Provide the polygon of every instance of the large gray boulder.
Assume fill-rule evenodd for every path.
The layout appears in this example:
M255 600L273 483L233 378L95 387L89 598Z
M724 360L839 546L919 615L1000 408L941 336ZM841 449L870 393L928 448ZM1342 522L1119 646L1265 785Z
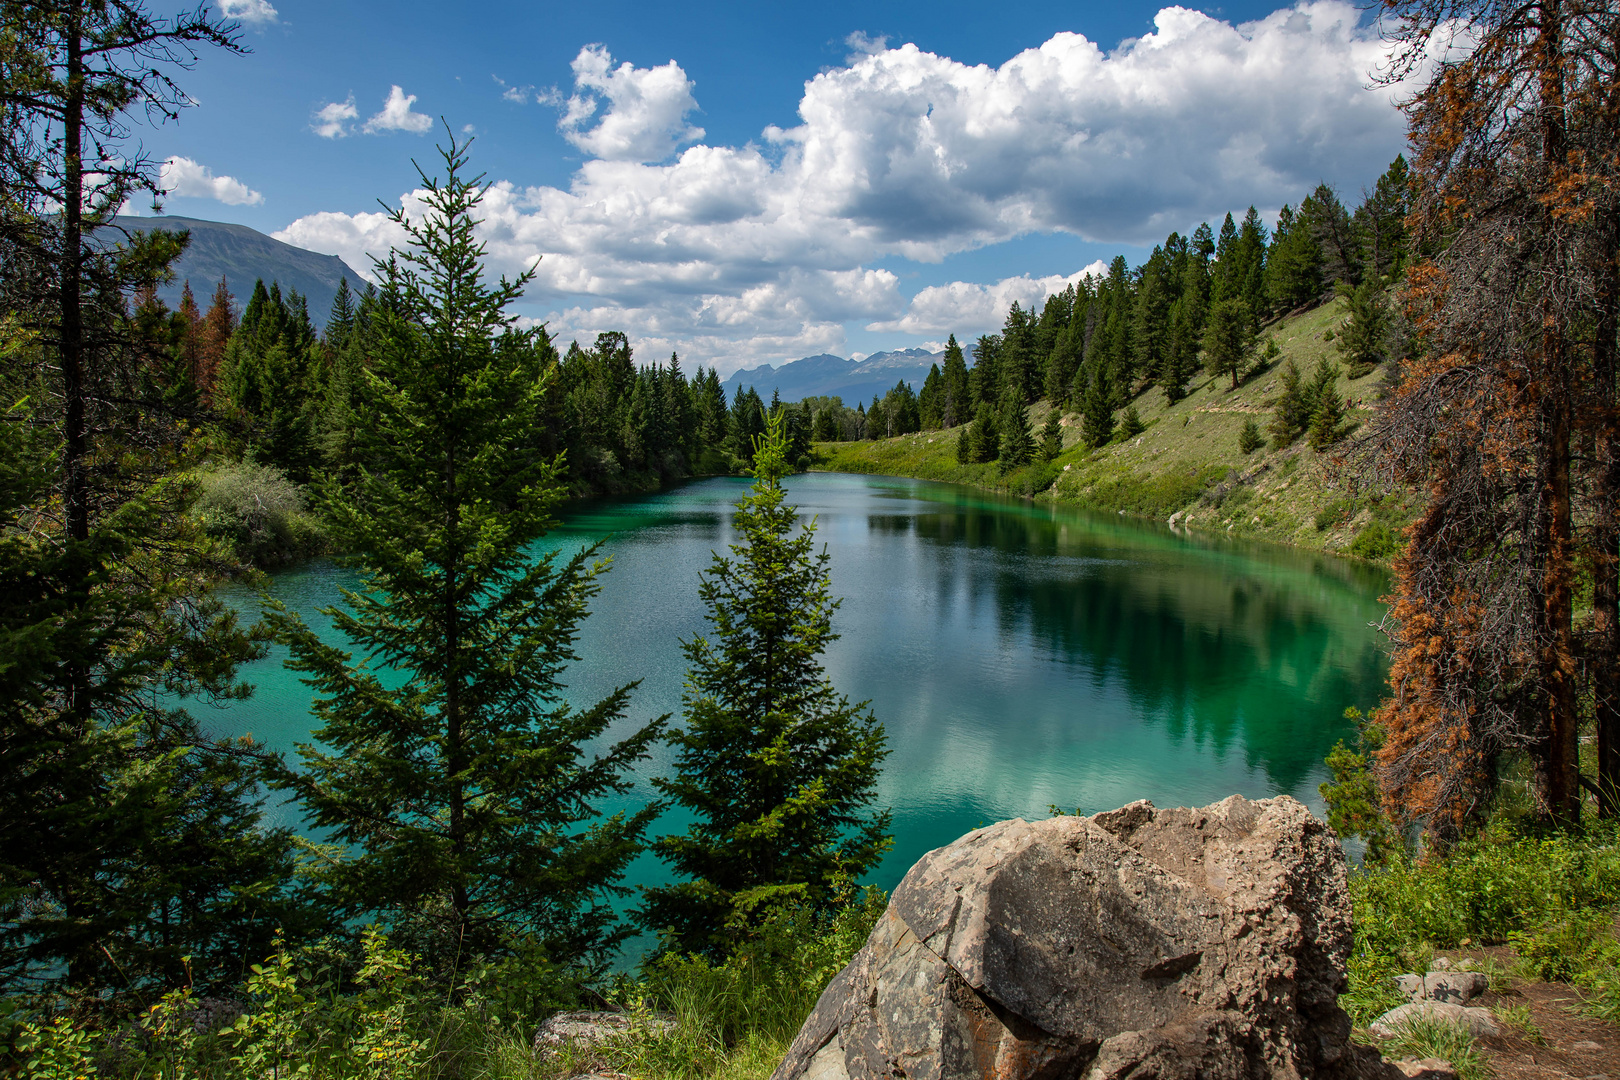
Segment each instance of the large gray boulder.
M1337 1003L1351 939L1343 852L1326 827L1290 797L1251 801L1235 796L1201 809L1157 809L1145 800L1102 815L999 822L925 855L906 875L864 948L829 985L772 1080L952 1080L981 1077L1002 1080L1098 1080L1401 1077L1374 1052L1349 1043L1351 1024Z

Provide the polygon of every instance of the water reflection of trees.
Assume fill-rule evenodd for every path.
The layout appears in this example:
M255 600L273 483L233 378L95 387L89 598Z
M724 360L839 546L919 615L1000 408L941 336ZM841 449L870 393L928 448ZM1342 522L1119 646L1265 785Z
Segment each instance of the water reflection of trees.
M912 535L933 549L934 586L942 601L992 602L1001 634L1028 638L1058 663L1088 671L1095 684L1117 679L1138 714L1176 739L1221 753L1236 751L1281 790L1298 790L1335 739L1346 734L1342 708L1372 703L1381 689L1386 664L1376 639L1365 627L1381 613L1375 599L1384 584L1379 571L1337 559L1212 540L1192 543L1167 531L1095 516L961 502L946 511L868 515L868 530L886 536Z

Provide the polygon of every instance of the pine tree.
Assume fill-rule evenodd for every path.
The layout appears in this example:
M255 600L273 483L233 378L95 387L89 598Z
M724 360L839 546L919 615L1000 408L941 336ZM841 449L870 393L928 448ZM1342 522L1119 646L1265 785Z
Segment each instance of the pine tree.
M1266 267L1266 292L1270 306L1284 313L1318 301L1322 292L1322 251L1311 227L1310 218L1314 204L1308 197L1298 214L1285 204L1279 217Z
M971 418L973 410L968 371L962 350L952 333L948 339L943 360L941 398L941 418L945 428L953 427L966 422Z
M924 385L917 395L917 404L921 429L936 430L944 426L942 406L943 391L943 377L937 364L932 364L924 381Z
M982 463L994 460L999 452L1000 441L994 409L989 401L981 401L978 406L971 427L964 434L967 439L970 451L969 463Z
M994 406L997 402L1001 384L1000 361L1003 343L999 335L980 335L973 348L975 364L969 372L970 393L976 413L978 405L987 402Z
M1206 366L1213 376L1230 375L1232 389L1237 389L1241 380L1248 371L1254 348L1254 336L1251 316L1244 302L1238 298L1228 298L1213 304L1205 331L1203 343Z
M1310 403L1312 407L1309 428L1309 441L1312 449L1321 452L1341 440L1347 433L1344 421L1347 413L1344 401L1337 388L1338 368L1323 361L1319 365L1311 390Z
M474 216L486 190L464 177L466 149L452 140L443 155L447 178L424 178L424 213L392 216L411 244L377 265L383 279L363 445L370 467L351 495L329 487L325 504L335 536L363 577L343 609L326 609L350 649L325 644L295 616L275 604L268 620L315 692L316 743L299 747L305 771L280 778L304 803L310 822L345 852L318 872L341 918L381 918L439 963L462 953L497 953L521 936L533 937L557 963L601 963L621 936L608 903L655 810L600 817L593 803L628 790L627 772L662 732L659 719L586 755L584 748L624 716L630 687L589 706L570 705L559 682L595 586L594 547L570 557L533 555L532 545L551 525L549 510L561 498L557 464L527 450L553 350L541 332L515 329L507 309L529 278L485 284Z
M72 989L85 1012L192 981L205 992L225 985L264 946L291 863L287 834L260 828L252 746L216 744L177 703L188 697L243 697L235 667L258 653L254 640L209 590L222 560L185 512L189 488L168 474L190 470L189 435L151 377L152 324L126 311L125 298L150 288L182 252L186 238L160 230L125 232L114 216L125 201L162 191L157 168L130 136L139 116L173 119L190 101L175 79L208 46L237 51L234 29L204 8L155 17L139 2L96 4L62 0L4 7L0 71L0 380L29 394L31 409L5 408L0 430L0 992ZM11 336L13 317L30 332L22 341Z
M998 459L1003 472L1029 463L1035 451L1035 445L1028 419L1026 407L1017 383L1009 381L1004 394L999 422L1000 440Z
M1094 449L1103 446L1112 438L1114 431L1115 396L1106 368L1099 365L1090 370L1082 369L1081 377L1085 382L1080 398L1083 423L1082 434L1086 445Z
M1373 276L1387 281L1398 277L1403 271L1407 258L1408 239L1405 221L1410 211L1410 174L1404 155L1399 155L1390 165L1356 213L1354 223L1357 233L1361 236L1368 269Z
M683 726L669 737L677 752L675 775L654 784L695 819L685 833L660 837L653 848L685 881L646 890L639 920L680 949L723 953L770 903L799 899L826 911L841 884L870 870L890 845L888 812L868 811L886 744L883 730L867 708L838 694L821 667L820 654L835 639L830 620L840 601L831 597L827 551L815 552L815 523L795 531L797 509L786 504L781 479L787 472L785 435L775 420L756 448L753 493L738 504L736 527L741 538L727 558L716 553L700 588L714 638L697 636L682 644L689 664Z
M1185 297L1174 302L1170 317L1170 339L1160 375L1159 384L1168 402L1172 405L1186 396L1187 384L1197 366L1198 338L1193 326L1194 317L1190 312L1192 300Z
M198 385L205 402L213 402L227 346L236 329L234 299L230 293L226 279L222 277L215 290L208 310L204 316L200 345Z
M1246 455L1250 454L1264 446L1265 440L1255 420L1251 418L1245 420L1239 436L1239 450Z
M1041 432L1040 453L1043 460L1049 461L1059 456L1062 452L1063 435L1061 421L1061 410L1054 406L1049 412Z
M1339 294L1344 300L1348 317L1335 338L1334 346L1347 363L1350 379L1363 378L1387 359L1387 343L1393 318L1382 280L1375 274L1369 274L1359 285L1352 287L1342 282L1337 287Z
M1131 439L1145 431L1145 426L1134 404L1126 407L1121 417L1120 424L1120 433L1122 438Z

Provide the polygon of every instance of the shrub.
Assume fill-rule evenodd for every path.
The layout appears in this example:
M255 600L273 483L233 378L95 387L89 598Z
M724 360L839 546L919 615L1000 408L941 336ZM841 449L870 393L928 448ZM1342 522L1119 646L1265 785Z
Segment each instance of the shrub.
M1589 973L1611 969L1620 963L1620 944L1615 941L1610 932L1613 916L1609 911L1588 909L1550 918L1532 929L1516 931L1509 935L1525 972L1535 978L1547 981L1569 982Z
M1377 561L1384 561L1391 558L1399 552L1402 546L1401 536L1387 525L1380 521L1374 520L1355 537L1348 549L1351 554L1361 558Z
M328 545L320 525L308 513L304 492L275 466L241 463L212 470L199 475L199 494L192 511L208 533L229 543L242 561L257 566L271 566L318 554Z
M1261 448L1265 445L1265 440L1256 422L1252 418L1246 420L1239 436L1239 448L1243 454L1248 455Z
M1316 531L1321 532L1345 523L1354 507L1354 500L1339 498L1331 501L1319 510L1314 517L1314 524Z

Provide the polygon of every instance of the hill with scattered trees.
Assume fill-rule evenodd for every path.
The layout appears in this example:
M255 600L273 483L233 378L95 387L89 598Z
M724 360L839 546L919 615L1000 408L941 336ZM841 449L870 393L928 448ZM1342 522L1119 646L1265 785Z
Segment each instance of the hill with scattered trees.
M1039 313L1012 305L1000 334L982 336L972 345L973 367L954 338L917 393L904 384L853 409L830 403L813 404L818 468L900 474L967 483L1104 510L1144 515L1194 526L1387 560L1414 506L1399 490L1367 491L1334 463L1392 381L1408 330L1389 297L1411 256L1405 231L1407 164L1398 157L1352 213L1326 184L1283 211L1269 231L1252 206L1240 223L1227 214L1218 233L1203 224L1188 238L1174 233L1134 270L1117 257L1105 278L1090 277L1046 299Z

